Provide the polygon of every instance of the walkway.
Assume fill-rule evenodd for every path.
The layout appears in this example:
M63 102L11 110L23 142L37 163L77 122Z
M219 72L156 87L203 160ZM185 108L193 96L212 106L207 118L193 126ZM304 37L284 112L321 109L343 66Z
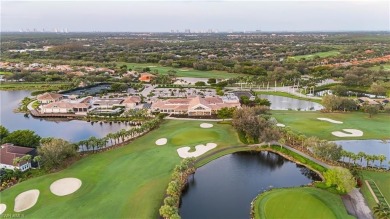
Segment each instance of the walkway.
M354 216L359 219L371 219L373 218L371 212L371 211L367 205L363 196L360 192L360 190L356 188L353 189L353 190L346 195L342 196L342 200L346 208L348 213Z
M283 145L283 147L287 148L287 149L292 151L312 161L328 169L332 168L334 167L330 165L316 159L298 150L286 145ZM277 142L271 142L271 145L276 145L280 146L281 145ZM267 144L263 143L261 144L249 145L252 146L262 146Z
M33 105L37 100L30 102L27 106L28 110L30 111L34 110Z

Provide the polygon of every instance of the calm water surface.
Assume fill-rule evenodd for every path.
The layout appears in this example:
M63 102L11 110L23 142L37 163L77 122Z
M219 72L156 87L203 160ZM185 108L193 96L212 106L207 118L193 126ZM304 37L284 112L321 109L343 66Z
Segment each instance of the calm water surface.
M183 219L201 219L226 219L230 218L235 219L245 218L246 219L250 218L250 203L258 194L268 189L275 187L294 187L311 183L314 180L321 180L314 172L302 166L300 166L276 154L268 152L239 152L222 157L215 160L198 169L194 176L189 176L189 183L188 187L182 196L180 214Z
M389 167L388 163L390 159L390 142L386 142L379 140L344 140L342 141L335 141L335 143L342 146L344 150L352 152L357 154L359 152L363 152L367 154L374 155L378 155L382 154L386 156L387 160L382 163L385 167ZM375 160L374 165L375 166L379 166L380 162ZM363 160L362 165L365 166L366 165L366 161ZM348 162L348 159L344 160ZM360 161L357 162L360 163Z
M0 124L4 126L11 131L22 129L29 129L34 131L42 137L56 137L65 139L70 141L75 142L91 137L91 136L102 137L111 132L115 132L123 128L128 128L125 124L114 123L112 124L104 123L101 125L97 123L92 124L88 122L75 120L70 121L58 120L51 121L32 117L25 117L23 113L14 113L13 110L18 107L18 105L23 98L30 95L31 91L0 91L0 101L1 105L0 116Z
M324 108L323 107L322 105L315 102L314 102L303 100L296 99L292 98L273 95L260 94L259 97L268 99L271 103L271 107L269 107L273 110L290 110L288 109L296 110L301 109L299 110L306 111L320 110Z

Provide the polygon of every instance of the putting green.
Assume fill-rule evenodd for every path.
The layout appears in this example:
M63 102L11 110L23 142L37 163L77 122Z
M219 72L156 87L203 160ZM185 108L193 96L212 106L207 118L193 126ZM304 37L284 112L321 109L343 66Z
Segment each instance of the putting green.
M292 188L290 189L277 189L264 193L257 198L255 202L255 218L269 219L272 218L297 218L304 219L321 218L325 219L340 218L353 218L352 216L348 215L339 196L320 189L312 188Z

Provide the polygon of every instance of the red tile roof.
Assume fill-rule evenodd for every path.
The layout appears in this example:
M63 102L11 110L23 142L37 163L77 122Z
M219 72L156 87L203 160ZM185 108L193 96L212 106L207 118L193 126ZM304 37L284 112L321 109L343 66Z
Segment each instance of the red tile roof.
M17 157L22 157L35 149L33 148L29 148L25 147L15 146L12 144L3 144L2 146L1 144L0 155L0 162L1 164L12 165L13 167L13 160ZM26 162L22 162L18 165L21 165L25 163Z

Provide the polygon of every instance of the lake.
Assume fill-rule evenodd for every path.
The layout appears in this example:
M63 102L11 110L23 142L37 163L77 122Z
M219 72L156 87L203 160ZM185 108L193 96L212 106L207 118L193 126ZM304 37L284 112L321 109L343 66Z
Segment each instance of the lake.
M315 102L303 100L296 99L287 97L273 95L261 94L260 93L259 97L268 99L271 103L271 107L269 107L273 110L289 110L289 109L293 110L297 110L299 109L303 111L314 111L323 109L322 105Z
M342 140L340 141L335 141L335 143L342 146L344 150L355 153L356 154L359 152L363 152L367 154L374 155L378 155L382 154L386 156L387 160L382 163L385 167L389 167L388 163L390 159L390 142L384 142L380 140ZM374 165L375 166L379 166L380 162L375 160ZM365 166L366 162L363 158L363 162L362 165ZM344 160L348 162L348 159ZM360 164L360 161L356 162Z
M62 138L69 141L76 142L93 136L101 138L111 132L115 132L121 129L130 127L122 123L112 123L114 124L105 123L101 124L97 123L92 124L86 121L57 119L46 120L38 118L33 118L31 115L25 118L24 113L14 113L13 110L19 107L17 106L23 98L30 95L31 91L25 91L0 91L0 101L1 105L0 116L0 124L6 127L10 131L14 131L20 129L27 129L32 130L42 137L53 137Z
M243 218L247 219L250 218L250 203L257 195L271 188L292 187L309 184L314 180L320 180L319 176L312 171L306 168L288 160L274 153L268 152L240 152L228 155L217 159L197 169L195 174L189 177L189 181L188 186L182 195L180 210L179 212L183 219L200 218L205 219L230 218L238 219Z

